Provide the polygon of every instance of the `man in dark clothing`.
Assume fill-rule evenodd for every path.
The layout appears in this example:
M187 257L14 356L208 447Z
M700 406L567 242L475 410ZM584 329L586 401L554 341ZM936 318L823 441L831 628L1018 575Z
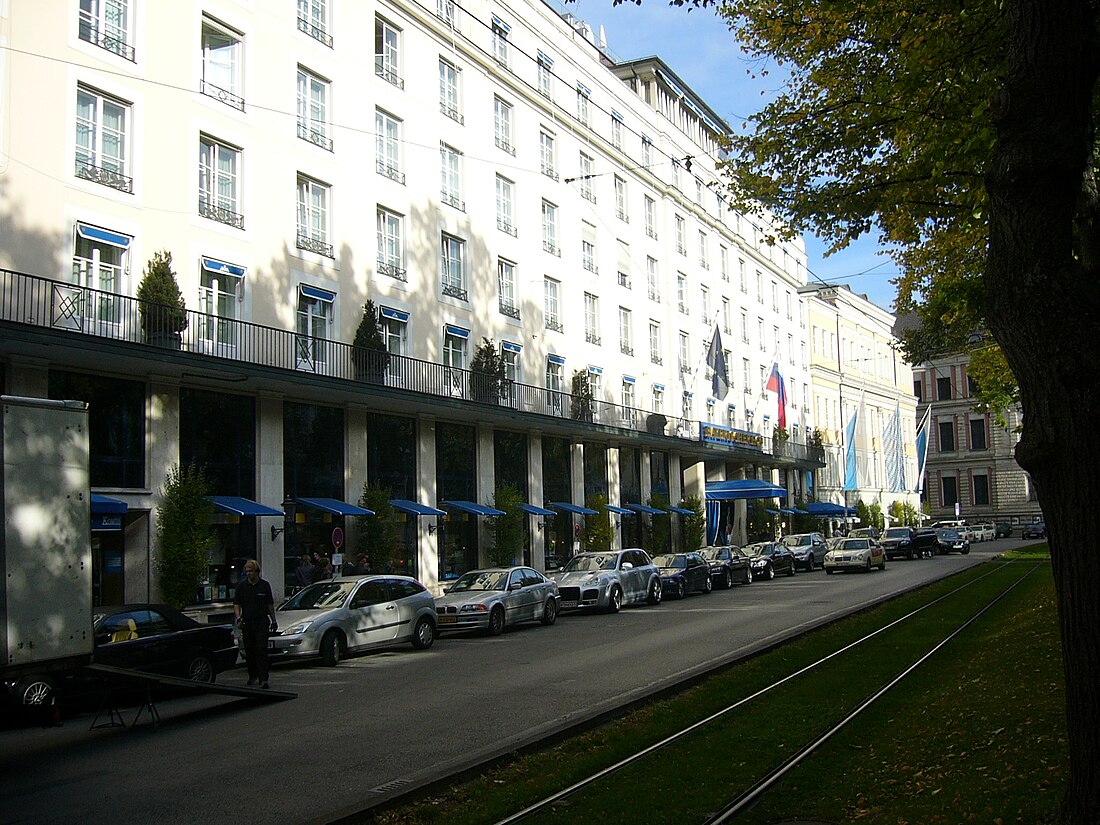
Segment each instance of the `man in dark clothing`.
M249 559L244 565L246 579L238 584L234 601L234 610L237 624L241 632L249 676L247 684L254 685L258 683L262 689L269 689L268 640L269 633L277 631L277 622L272 591L269 582L260 578L260 565L255 559Z

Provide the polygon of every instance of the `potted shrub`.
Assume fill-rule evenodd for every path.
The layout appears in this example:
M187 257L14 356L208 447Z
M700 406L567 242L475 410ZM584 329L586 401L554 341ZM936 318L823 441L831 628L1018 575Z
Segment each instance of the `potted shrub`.
M378 312L372 300L368 300L363 308L363 314L353 342L352 357L356 380L383 384L388 366L389 359L378 318Z
M484 337L475 352L470 366L472 399L482 403L496 404L501 400L506 380L504 363L492 341Z
M181 349L181 332L189 326L185 303L172 267L172 257L169 251L159 251L154 254L146 266L137 293L140 321L145 341L152 345Z

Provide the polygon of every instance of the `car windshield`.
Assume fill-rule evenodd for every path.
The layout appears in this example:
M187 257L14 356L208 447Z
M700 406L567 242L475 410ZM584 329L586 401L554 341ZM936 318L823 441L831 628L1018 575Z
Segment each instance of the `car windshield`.
M857 528L859 529L852 530L849 534L850 537L871 537L873 534L873 530L870 528Z
M811 544L811 536L807 535L791 535L783 538L782 542L785 546L792 547L802 546Z
M681 569L686 568L687 565L685 557L675 554L665 554L653 557L653 562L657 567L666 568L677 568Z
M508 571L493 570L495 571L475 571L464 574L448 588L449 592L472 591L485 591L504 590L508 579Z
M722 552L724 548L711 547L701 550L700 553L707 561L722 560Z
M949 540L961 540L961 536L958 531L951 529L940 529L936 531L938 536L942 539Z
M837 549L846 551L865 550L869 548L869 541L865 538L849 538L844 540L838 545Z
M886 530L884 537L887 538L907 538L909 534L908 528L891 528Z
M563 572L577 572L614 569L616 558L615 554L580 554L572 558L563 569Z
M355 585L355 581L328 581L313 584L296 593L292 598L278 609L282 610L308 610L338 607L343 606Z
M745 548L749 554L771 556L773 551L773 548L771 544L764 543L750 544Z

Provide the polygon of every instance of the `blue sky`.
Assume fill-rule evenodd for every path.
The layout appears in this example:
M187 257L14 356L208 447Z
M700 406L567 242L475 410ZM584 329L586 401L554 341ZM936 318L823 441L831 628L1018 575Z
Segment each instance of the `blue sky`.
M745 118L759 110L777 89L779 81L768 78L753 80L748 73L750 64L740 51L724 22L708 10L670 7L662 0L647 0L640 6L628 1L614 7L611 0L578 0L564 6L564 10L589 23L597 34L602 23L610 51L619 59L631 59L653 55L659 56L713 109L734 129L740 128ZM896 265L887 257L877 254L880 250L876 235L872 234L829 258L824 257L825 246L812 235L805 236L810 271L825 281L848 284L856 293L865 293L877 305L891 310L896 290L890 279L897 274Z

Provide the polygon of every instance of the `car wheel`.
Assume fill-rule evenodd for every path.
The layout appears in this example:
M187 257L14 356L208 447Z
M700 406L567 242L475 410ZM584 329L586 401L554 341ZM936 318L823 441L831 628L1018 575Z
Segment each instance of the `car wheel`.
M872 567L870 558L868 557L867 561L866 562L866 566L864 572L868 573L871 571Z
M341 636L339 632L335 630L330 630L325 633L322 639L320 648L323 664L329 667L334 667L338 665L343 656L343 644Z
M556 601L552 598L547 598L540 621L543 626L553 625L556 621L558 611Z
M711 593L713 589L713 583L712 579L709 574L708 574L705 580L703 592L707 594Z
M54 690L52 680L42 676L27 676L19 680L15 687L14 694L18 702L23 705L34 706L41 706L49 703Z
M505 618L503 609L497 605L491 610L488 623L488 634L492 636L498 636L503 632L505 624Z
M683 599L686 594L686 584L682 579L677 581L676 586L676 591L675 595L677 599Z
M970 551L970 547L966 547L960 551L964 555L968 555Z
M754 579L751 567L746 567L745 575L744 580L745 585L752 584Z
M883 558L878 566L878 568L880 572L885 571L886 567L886 559L884 556Z
M825 571L827 575L831 575L835 572L833 568L825 567Z
M787 577L793 577L796 573L796 569L795 565L792 561L787 571Z
M618 585L614 585L609 595L608 610L613 613L618 613L621 609L623 601L623 591Z
M731 589L733 586L733 576L731 571L727 569L725 574L724 581L724 589Z
M773 566L770 564L768 564L765 569L764 579L771 581L775 578L775 572Z
M663 596L663 591L660 579L655 577L651 583L647 600L648 604L653 605L659 605Z
M415 649L422 650L430 648L434 641L436 633L434 624L426 617L422 617L415 626L412 640L412 644Z
M186 678L191 681L205 683L211 683L215 682L216 676L215 670L212 662L208 656L204 655L198 655L191 660L188 666L186 674Z

